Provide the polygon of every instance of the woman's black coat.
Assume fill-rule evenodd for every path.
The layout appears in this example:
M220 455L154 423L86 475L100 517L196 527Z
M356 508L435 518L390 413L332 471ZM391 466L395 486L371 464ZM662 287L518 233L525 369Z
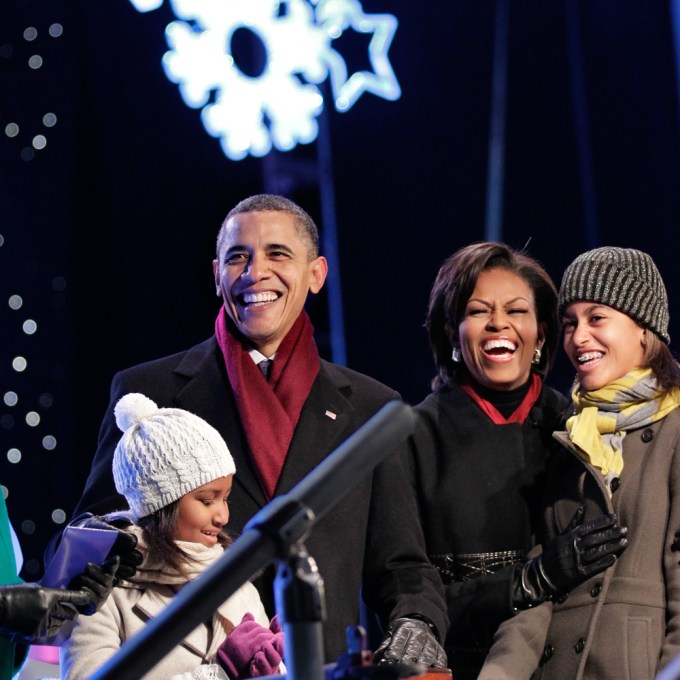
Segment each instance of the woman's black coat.
M520 550L522 557L536 544L535 527L539 526L544 477L547 459L557 447L551 433L560 428L566 399L556 391L545 386L525 423L497 425L456 385L432 393L417 407L418 421L411 448L411 471L429 555L458 555ZM482 573L475 579L447 584L447 602L451 626L446 645L449 662L457 680L476 677L497 626L513 614L510 597L513 566L507 566L493 573Z

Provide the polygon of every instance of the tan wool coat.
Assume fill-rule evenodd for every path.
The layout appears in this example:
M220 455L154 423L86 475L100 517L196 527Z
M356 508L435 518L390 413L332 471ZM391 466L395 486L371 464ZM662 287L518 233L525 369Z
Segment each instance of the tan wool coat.
M676 409L660 422L627 433L623 446L624 466L619 485L610 499L600 473L575 454L565 433L555 434L565 447L560 454L548 488L552 490L545 517L548 539L566 529L578 506L586 505L586 521L603 512L616 512L622 525L628 527L628 546L613 566L574 589L562 602L550 602L520 613L499 627L479 680L650 680L680 652L680 553L671 549L676 531L680 530L680 409Z

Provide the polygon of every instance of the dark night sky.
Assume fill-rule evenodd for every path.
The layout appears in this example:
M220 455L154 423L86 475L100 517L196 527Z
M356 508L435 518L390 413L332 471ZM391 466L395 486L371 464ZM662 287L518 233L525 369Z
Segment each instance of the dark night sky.
M0 256L2 301L21 294L24 303L18 311L3 303L2 393L17 393L17 405L0 404L0 482L9 489L8 505L28 559L39 561L43 544L56 527L49 518L54 507L71 512L87 473L114 370L182 349L210 335L218 308L211 271L215 237L224 214L242 197L265 190L265 178L274 164L314 159L315 144L267 159L228 160L162 70L160 60L167 47L162 29L173 17L167 1L156 11L140 15L129 2L7 0L0 10ZM458 247L485 238L489 123L497 3L477 0L422 2L365 0L365 13L392 12L400 21L389 55L404 95L393 103L365 93L348 113L328 112L348 364L397 388L410 403L424 398L433 370L423 324L428 292L441 262ZM680 336L674 301L680 278L675 252L678 241L680 158L676 71L670 4L663 0L509 1L505 166L502 240L539 258L558 283L563 269L582 250L604 244L636 247L652 253L664 277L671 297L671 335ZM300 188L294 197L319 219L318 197L310 188ZM45 134L48 144L28 161L21 157L36 133ZM327 324L323 296L310 310L321 337ZM571 371L559 360L552 382L562 390L568 386ZM38 333L28 336L20 328L26 317L38 321ZM28 370L18 373L10 364L18 354L28 358ZM362 69L362 42L355 42L352 65ZM26 63L33 54L42 54L44 66L34 71ZM47 111L57 113L57 125L47 129L41 119ZM44 450L42 438L51 433L58 439L55 450ZM47 29L56 22L64 26L63 36L51 38ZM15 447L23 453L20 462L10 464L7 451ZM3 132L10 122L19 123L19 135L10 138ZM42 416L37 427L24 422L29 410ZM22 37L28 26L38 29L35 41Z

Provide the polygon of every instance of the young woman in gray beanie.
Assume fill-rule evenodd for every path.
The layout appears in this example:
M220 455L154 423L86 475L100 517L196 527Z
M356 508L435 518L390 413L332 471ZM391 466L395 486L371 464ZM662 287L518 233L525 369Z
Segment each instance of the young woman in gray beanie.
M545 525L546 539L564 532L575 522L587 522L600 513L616 513L622 527L627 527L627 546L606 571L585 581L565 598L554 598L501 624L479 680L621 680L652 680L680 651L680 570L673 540L680 524L680 368L669 349L667 291L650 255L634 249L603 247L581 254L565 271L560 289L559 309L563 324L565 352L577 371L572 393L573 415L567 420L566 431L553 435L563 445L547 485Z
M229 518L228 500L235 468L233 459L219 433L200 417L182 409L160 408L144 395L132 393L120 398L115 409L116 421L123 434L114 454L113 471L116 488L127 500L130 510L124 515L134 523L127 530L135 535L144 560L130 580L122 580L99 611L86 620L81 618L61 652L62 679L75 680L87 679L116 653L122 643L140 630L169 603L176 592L217 561L231 541L224 530ZM210 678L235 680L273 674L282 670L283 634L277 620L269 621L257 591L252 584L246 583L225 602L218 606L212 618L194 630L182 643L172 650L145 676L146 680L206 680Z

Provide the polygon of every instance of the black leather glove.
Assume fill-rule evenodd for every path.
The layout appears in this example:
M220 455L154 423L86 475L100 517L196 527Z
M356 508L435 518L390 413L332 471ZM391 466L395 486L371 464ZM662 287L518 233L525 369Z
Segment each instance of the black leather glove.
M136 569L143 561L143 554L137 548L137 536L122 530L133 523L126 520L118 519L110 522L99 516L84 512L71 522L71 526L117 531L118 535L112 547L107 556L107 561L116 555L120 556L120 563L115 574L114 585L118 584L118 579L129 579L136 573Z
M517 609L523 609L539 604L547 599L554 599L566 594L578 585L613 565L628 543L626 536L627 528L616 525L617 519L615 514L601 515L583 524L585 509L580 506L565 531L544 545L542 554L524 564L521 569L516 569L513 584L513 606Z
M670 548L672 552L680 551L680 530L677 530L674 535L674 540Z
M423 620L412 618L399 618L394 620L388 629L388 633L375 652L373 659L374 663L379 664L393 663L416 664L428 667L445 668L447 664L447 655L435 636L433 625Z
M101 566L93 563L88 563L84 572L75 577L69 584L68 588L74 590L83 590L89 595L88 605L76 607L81 614L90 615L98 611L112 590L116 579L116 575L120 562L120 557L116 555L106 560Z
M47 642L68 621L74 620L78 614L77 607L88 606L89 594L83 591L46 588L35 583L0 586L0 632L28 643L35 642Z

